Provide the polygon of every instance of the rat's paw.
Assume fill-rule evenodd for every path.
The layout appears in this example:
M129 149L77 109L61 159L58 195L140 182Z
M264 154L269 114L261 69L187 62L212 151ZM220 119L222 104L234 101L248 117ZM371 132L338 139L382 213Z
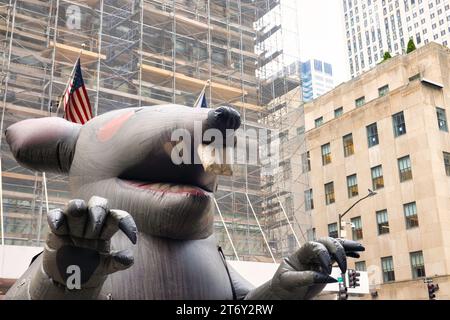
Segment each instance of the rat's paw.
M336 261L343 274L347 269L347 256L352 257L359 257L358 251L365 251L363 246L355 241L340 239L336 239L328 237L305 243L302 247L289 257L282 262L272 281L272 288L280 299L308 299L313 297L319 293L327 283L337 282L337 280L330 276L333 263Z
M90 288L101 285L108 274L131 267L134 261L132 251L128 249L116 252L110 252L110 238L121 229L134 245L137 240L137 230L135 222L129 213L119 210L109 209L107 199L94 196L89 201L87 205L83 200L71 200L64 210L56 209L49 212L47 218L50 229L44 252L43 267L48 276L58 283L69 287ZM72 284L68 286L68 278Z

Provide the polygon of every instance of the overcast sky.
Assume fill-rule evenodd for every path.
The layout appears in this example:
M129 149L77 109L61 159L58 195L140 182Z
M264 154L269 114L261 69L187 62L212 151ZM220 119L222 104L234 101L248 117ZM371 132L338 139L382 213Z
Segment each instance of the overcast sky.
M346 44L341 6L342 0L296 0L299 7L299 18L301 53L302 60L313 58L317 58L332 63L335 76L335 83L336 85L350 78L348 63L346 56Z

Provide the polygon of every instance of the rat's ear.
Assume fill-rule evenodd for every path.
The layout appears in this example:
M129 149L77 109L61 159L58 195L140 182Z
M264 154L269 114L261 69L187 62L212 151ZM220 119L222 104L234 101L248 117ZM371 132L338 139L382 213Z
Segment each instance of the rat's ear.
M56 173L68 173L70 169L74 154L77 141L81 127L81 125L69 122L61 118L53 117L31 119L21 121L12 125L5 130L6 140L15 158L21 165L32 170L53 172Z

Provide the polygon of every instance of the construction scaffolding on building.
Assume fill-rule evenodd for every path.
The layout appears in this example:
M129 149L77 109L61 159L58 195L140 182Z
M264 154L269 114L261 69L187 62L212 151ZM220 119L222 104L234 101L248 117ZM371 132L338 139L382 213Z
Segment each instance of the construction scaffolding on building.
M45 239L47 210L64 206L70 198L67 177L62 175L37 173L22 167L14 160L2 133L9 125L24 119L56 115L58 104L76 59L80 56L85 84L96 115L121 108L173 103L192 106L207 82L207 97L210 107L229 105L241 112L243 131L253 129L269 132L271 142L278 145L280 161L266 163L262 157L257 164L236 165L232 177L220 177L216 200L216 235L229 259L270 261L292 252L303 240L310 223L301 200L307 180L301 171L301 154L305 152L304 135L301 130L303 117L299 76L291 75L284 68L300 58L285 50L286 29L299 39L296 28L283 29L283 10L290 10L296 5L294 0L84 0L77 1L59 0L0 0L1 59L2 135L1 141L2 237L3 244L42 246ZM264 149L259 136L253 141Z

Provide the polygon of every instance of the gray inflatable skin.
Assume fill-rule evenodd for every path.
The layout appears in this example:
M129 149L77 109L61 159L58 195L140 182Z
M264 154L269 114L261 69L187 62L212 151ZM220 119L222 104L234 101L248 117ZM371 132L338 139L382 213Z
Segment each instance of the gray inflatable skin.
M171 136L175 129L184 129L193 136L199 136L194 125L200 123L201 133L209 129L217 129L224 133L226 129L236 130L240 125L240 116L233 108L195 109L178 105L164 105L113 111L94 118L83 126L71 123L59 118L45 118L25 120L12 125L5 132L7 141L16 160L25 167L35 170L68 174L73 198L63 210L54 210L48 213L49 232L44 251L6 294L6 299L271 299L311 299L328 283L337 281L330 277L332 263L336 262L344 273L347 267L346 256L359 257L357 252L365 249L358 243L347 240L326 238L304 244L297 252L282 261L272 280L255 289L224 261L213 234L212 196L217 187L217 177L199 164L174 164L170 156L176 144ZM196 155L195 141L192 137L192 155ZM78 283L70 276L75 274L80 275Z

